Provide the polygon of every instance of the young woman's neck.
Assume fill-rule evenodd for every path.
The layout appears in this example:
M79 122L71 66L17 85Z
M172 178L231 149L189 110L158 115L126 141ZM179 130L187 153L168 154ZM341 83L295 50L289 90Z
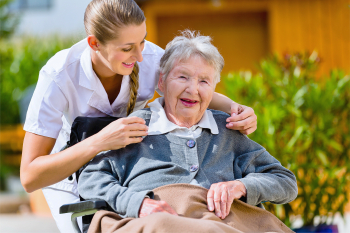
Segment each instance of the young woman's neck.
M96 53L92 50L91 52L92 66L94 71L99 79L107 94L111 106L119 94L120 92L121 85L123 76L119 74L117 74L110 70L101 60Z
M100 80L104 80L114 78L122 78L123 76L114 72L108 67L105 65L101 59L98 54L96 54L92 49L91 52L92 67L94 71Z

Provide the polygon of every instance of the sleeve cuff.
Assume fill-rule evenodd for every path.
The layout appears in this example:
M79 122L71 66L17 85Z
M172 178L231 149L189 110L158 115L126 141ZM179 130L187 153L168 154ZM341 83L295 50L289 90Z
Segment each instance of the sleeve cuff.
M23 130L27 132L28 132L42 136L49 137L55 139L57 139L59 135L60 130L58 130L58 132L55 130L46 130L38 128L34 128L29 126L26 124L24 124Z
M254 180L249 179L245 178L241 178L243 179L237 179L237 181L239 181L243 183L246 188L246 203L250 205L257 206L255 205L259 204L258 202L258 191L256 186Z
M145 190L147 191L138 192L133 195L132 196L129 201L129 203L127 213L127 217L139 218L139 211L142 203L145 197L147 196L153 199L154 196L153 191L149 190Z

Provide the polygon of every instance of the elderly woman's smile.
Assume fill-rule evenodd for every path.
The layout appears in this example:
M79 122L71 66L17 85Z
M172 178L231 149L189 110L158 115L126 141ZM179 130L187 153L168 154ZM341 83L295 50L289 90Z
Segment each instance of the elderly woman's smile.
M214 79L215 75L215 69L202 58L199 56L193 56L185 61L177 62L166 78L161 73L161 77L159 81L159 88L164 94L164 110L169 120L177 125L189 128L200 121L212 98L215 88L215 83Z
M184 105L188 107L192 107L196 104L200 102L198 101L185 98L182 98L180 99Z

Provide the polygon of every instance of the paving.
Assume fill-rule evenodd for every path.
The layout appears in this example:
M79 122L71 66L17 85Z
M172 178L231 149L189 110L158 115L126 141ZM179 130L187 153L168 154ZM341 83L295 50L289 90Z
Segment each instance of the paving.
M3 233L60 233L53 218L44 216L38 216L30 214L23 214L25 215L17 214L0 214L0 232Z

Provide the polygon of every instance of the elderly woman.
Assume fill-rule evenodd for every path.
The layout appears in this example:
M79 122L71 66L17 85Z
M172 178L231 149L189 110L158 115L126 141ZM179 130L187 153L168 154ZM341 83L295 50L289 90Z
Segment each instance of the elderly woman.
M149 104L150 108L137 111L130 115L143 118L148 126L148 134L141 143L129 145L122 149L103 153L94 158L81 174L79 182L79 193L85 199L101 199L106 201L112 209L123 218L138 218L154 216L159 216L154 212L165 212L166 216L162 222L169 223L167 227L185 225L183 217L176 216L178 211L166 202L155 199L154 189L172 184L188 184L176 186L176 192L182 191L187 194L192 187L209 189L206 194L207 211L215 213L216 221L225 219L230 213L231 206L235 199L240 199L250 205L255 206L267 201L280 204L292 201L297 195L297 188L295 176L285 168L261 146L239 132L227 129L225 126L228 115L222 112L207 109L214 93L215 87L219 80L224 61L217 49L210 43L211 37L196 35L192 32L187 31L169 43L161 60L160 67L160 76L158 87L164 93L164 97L156 99L153 103ZM189 232L197 230L201 232L203 223L188 223L192 227ZM181 218L178 223L172 218ZM157 226L158 231L162 229Z

